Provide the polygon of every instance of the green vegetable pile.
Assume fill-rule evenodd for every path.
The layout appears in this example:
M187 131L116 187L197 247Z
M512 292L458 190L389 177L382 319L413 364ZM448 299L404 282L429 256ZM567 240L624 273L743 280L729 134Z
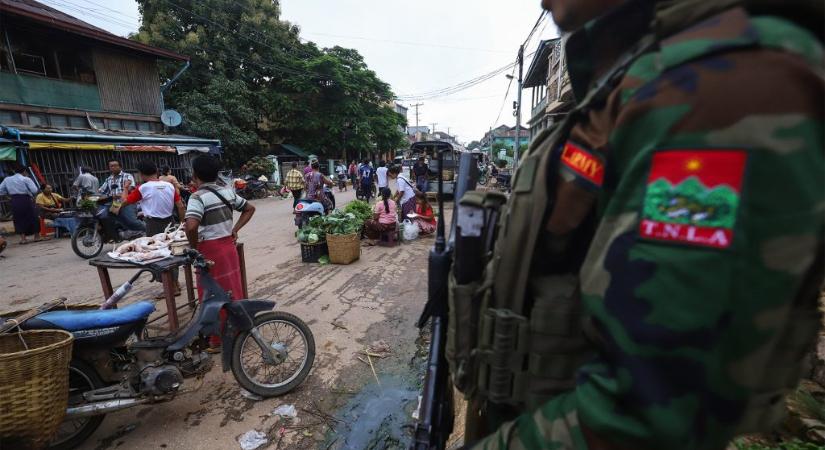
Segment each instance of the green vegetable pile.
M313 244L325 241L328 234L335 235L346 235L359 233L365 220L362 206L357 206L353 209L361 209L360 215L352 212L337 210L332 211L329 215L313 217L305 227L297 231L296 236L299 242ZM372 215L369 205L366 205L370 212L368 218Z
M326 237L326 233L324 225L324 221L325 217L318 216L312 218L306 226L296 232L296 236L299 242L303 243L314 244L325 241Z
M356 200L351 202L344 208L344 212L354 214L358 220L362 223L370 219L373 215L373 211L371 206L365 201Z

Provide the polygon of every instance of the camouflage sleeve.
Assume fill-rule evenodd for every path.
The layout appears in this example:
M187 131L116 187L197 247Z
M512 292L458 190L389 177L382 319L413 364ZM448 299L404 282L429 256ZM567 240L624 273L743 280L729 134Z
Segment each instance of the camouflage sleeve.
M554 399L533 413L519 417L477 446L486 449L523 448L534 449L589 448L586 442L607 442L613 448L720 449L737 433L767 429L781 417L782 397L799 379L804 352L814 340L818 325L817 294L822 278L825 195L825 160L823 156L823 82L810 65L821 63L821 52L812 52L809 59L775 50L749 48L696 59L656 74L663 55L653 55L636 63L618 95L621 103L610 139L602 207L602 220L582 273L582 297L597 334L598 356L579 370L576 390ZM785 40L804 48L804 42L789 34Z

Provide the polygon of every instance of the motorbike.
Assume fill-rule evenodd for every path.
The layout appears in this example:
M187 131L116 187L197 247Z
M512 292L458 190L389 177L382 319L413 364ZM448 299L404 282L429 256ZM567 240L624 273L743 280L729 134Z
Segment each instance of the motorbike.
M185 255L201 276L200 282L204 289L204 298L187 327L167 336L148 337L146 331L147 319L154 310L153 302L141 301L118 309L76 310L57 310L43 313L21 324L22 329L61 329L74 334L72 358L70 365L69 400L66 415L57 435L50 445L51 449L72 449L90 437L101 424L106 414L142 405L172 401L178 395L188 392L182 389L189 379L200 379L212 369L213 361L209 351L209 336L219 336L222 344L220 357L223 372L231 371L241 387L261 397L279 396L291 391L302 383L311 369L315 359L315 342L311 330L300 318L282 311L275 311L275 303L267 300L245 300L233 302L209 274L210 263L196 250L189 249ZM116 304L144 272L151 272L154 281L160 275L144 268L118 290L103 306ZM225 326L221 324L220 315L225 310L227 318Z
M479 170L479 177L477 183L479 185L486 185L488 181L488 169L486 165L480 165L478 166Z
M119 242L133 239L144 236L145 232L126 229L110 215L106 208L101 206L111 201L111 197L87 196L82 200L92 202L97 206L93 208L82 208L76 212L75 216L78 221L78 225L71 237L71 247L75 254L84 259L94 258L101 253L105 244L110 241ZM111 235L110 227L104 226L104 221L112 221L113 225L114 235Z
M312 199L305 198L299 200L296 205L293 212L294 216L294 223L298 229L302 229L313 217L327 215L329 211L322 202ZM335 209L336 203L334 194L330 188L324 185L324 193L331 204L331 209Z
M235 183L236 193L243 198L247 200L265 198L269 196L267 182L256 179L248 175L244 180L237 180Z

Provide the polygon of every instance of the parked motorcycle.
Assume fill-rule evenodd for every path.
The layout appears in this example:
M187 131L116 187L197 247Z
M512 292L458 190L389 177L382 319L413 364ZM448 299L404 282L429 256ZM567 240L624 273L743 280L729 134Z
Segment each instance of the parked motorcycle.
M75 216L78 221L78 225L71 237L71 247L75 254L84 259L94 258L101 253L105 244L112 241L119 242L133 239L146 235L141 231L127 230L113 217L109 216L109 211L99 206L111 202L111 197L88 196L82 201L90 201L99 207L80 209ZM113 221L114 236L109 232L109 227L104 226L104 221Z
M322 202L312 199L305 198L298 201L294 209L293 214L295 215L294 222L298 229L300 229L307 225L313 217L327 215L329 211ZM324 189L324 193L331 204L333 209L335 209L336 202L334 194L330 188L325 186Z
M74 334L73 358L70 364L69 401L66 417L50 447L54 449L69 449L78 446L99 427L106 414L141 405L171 401L179 394L188 379L201 378L211 369L213 362L208 352L209 336L219 335L222 343L221 363L224 372L231 371L242 388L263 397L280 396L292 390L304 381L312 367L315 355L315 344L311 329L299 318L283 311L274 311L275 302L262 300L246 300L234 302L209 274L210 263L196 250L187 250L186 255L201 276L200 282L204 289L204 297L187 328L167 336L147 338L145 328L148 316L155 310L152 302L144 301L116 309L77 311L65 310L44 313L20 325L24 329L62 329ZM144 268L112 296L121 299L131 286L144 272L151 272L154 281L160 275ZM222 328L220 317L222 310L227 312L227 323ZM115 303L110 298L104 305Z
M489 182L488 175L488 169L486 165L483 164L478 166L479 172L478 185L485 185Z
M267 182L256 179L248 175L244 180L235 180L235 190L238 195L247 200L267 198L269 194Z

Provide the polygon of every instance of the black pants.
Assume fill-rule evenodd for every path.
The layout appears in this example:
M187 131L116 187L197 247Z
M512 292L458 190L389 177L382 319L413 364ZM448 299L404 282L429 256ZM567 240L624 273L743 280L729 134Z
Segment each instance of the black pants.
M165 218L158 218L148 217L145 219L147 236L151 237L157 234L164 232L169 225L172 221L172 216Z
M301 198L303 193L303 190L292 190L293 200L293 209L297 206L298 202Z
M164 232L169 225L172 221L173 217L171 216L166 218L157 218L149 217L145 218L147 236L151 237L157 234ZM178 279L179 270L175 267L172 271L172 276L173 280L177 283Z

